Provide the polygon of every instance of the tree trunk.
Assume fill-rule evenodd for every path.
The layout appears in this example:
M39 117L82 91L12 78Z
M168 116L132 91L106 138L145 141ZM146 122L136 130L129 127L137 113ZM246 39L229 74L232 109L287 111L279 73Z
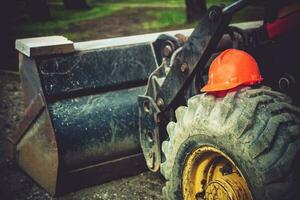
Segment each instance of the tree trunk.
M64 4L64 7L67 9L77 9L81 10L84 9L88 9L89 7L85 0L63 0Z
M27 11L29 15L32 20L42 21L43 20L49 20L51 17L49 7L48 8L47 0L28 0L27 3Z
M199 20L203 17L207 10L206 4L206 0L185 0L186 4L186 10L187 22L190 23Z
M1 29L0 36L0 69L9 70L17 70L17 59L18 59L16 50L15 49L15 38L14 34L15 34L12 30L14 26L13 21L14 23L14 18L16 14L16 5L15 1L9 0L2 4L0 8L0 25ZM0 92L1 94L1 90L0 88Z

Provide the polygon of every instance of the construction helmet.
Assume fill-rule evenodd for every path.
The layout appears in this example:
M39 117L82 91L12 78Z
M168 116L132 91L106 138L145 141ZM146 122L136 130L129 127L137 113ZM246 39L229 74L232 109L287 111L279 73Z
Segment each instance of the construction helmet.
M250 55L244 51L233 49L228 49L224 51L214 59L209 69L209 78L208 83L200 90L203 92L210 92L228 90L236 87L242 85L252 85L261 82L263 78L262 78L257 64L254 58Z

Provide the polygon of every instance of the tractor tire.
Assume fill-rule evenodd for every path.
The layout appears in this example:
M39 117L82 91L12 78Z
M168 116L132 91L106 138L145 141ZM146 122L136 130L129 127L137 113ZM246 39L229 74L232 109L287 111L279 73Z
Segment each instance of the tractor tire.
M170 200L193 199L215 199L246 200L250 199L261 200L293 200L300 199L299 189L300 183L300 108L293 106L289 97L281 93L274 91L267 87L263 86L256 89L245 87L237 91L228 93L224 98L216 98L212 95L202 94L191 97L188 101L187 106L181 106L175 112L177 122L170 122L166 128L170 138L162 143L163 159L160 170L167 182L163 190L164 197ZM224 183L225 178L234 176L233 180ZM223 159L224 166L218 168L218 162ZM225 171L225 161L230 170ZM202 177L202 180L192 180L196 177ZM198 163L207 163L203 167ZM240 184L244 180L245 185ZM208 157L213 159L207 161Z

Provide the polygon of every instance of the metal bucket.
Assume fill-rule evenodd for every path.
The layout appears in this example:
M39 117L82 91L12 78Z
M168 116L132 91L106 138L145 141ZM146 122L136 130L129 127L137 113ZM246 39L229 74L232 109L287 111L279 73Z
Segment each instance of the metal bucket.
M10 159L14 159L20 167L24 171L51 194L55 195L71 191L82 187L99 183L122 177L136 174L146 169L144 159L140 149L139 134L137 96L144 93L147 79L151 72L155 70L161 60L155 50L153 43L159 34L149 34L145 35L78 43L74 43L74 51L63 52L62 47L46 51L28 54L23 50L27 48L20 48L19 63L22 85L24 92L26 109L24 115L15 132L8 137L8 148L10 152ZM192 30L183 30L169 33L189 32ZM39 48L50 48L41 45Z

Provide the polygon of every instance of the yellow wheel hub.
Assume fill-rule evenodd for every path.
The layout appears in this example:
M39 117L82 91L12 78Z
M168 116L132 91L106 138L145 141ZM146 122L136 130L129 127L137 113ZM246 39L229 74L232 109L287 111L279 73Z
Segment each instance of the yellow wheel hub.
M182 184L183 186L183 193L184 199L189 200L202 200L200 199L209 200L253 200L251 193L249 189L246 181L241 172L232 160L226 155L222 152L212 147L205 146L197 149L192 152L187 158L184 167Z

